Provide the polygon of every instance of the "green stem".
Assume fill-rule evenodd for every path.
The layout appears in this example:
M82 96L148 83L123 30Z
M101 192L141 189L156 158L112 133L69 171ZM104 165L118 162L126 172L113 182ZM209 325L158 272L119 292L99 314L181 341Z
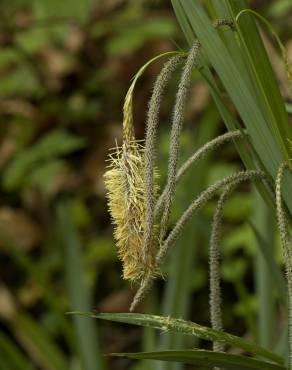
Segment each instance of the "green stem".
M273 348L273 342L275 326L274 317L275 319L275 304L273 295L274 291L274 285L272 279L272 275L267 265L267 263L262 253L263 248L258 247L256 252L255 261L255 279L258 302L258 338L261 345L268 348ZM273 254L273 217L268 207L258 192L255 192L255 224L260 233L265 237L265 247L269 249L270 253ZM259 239L257 242L260 243Z

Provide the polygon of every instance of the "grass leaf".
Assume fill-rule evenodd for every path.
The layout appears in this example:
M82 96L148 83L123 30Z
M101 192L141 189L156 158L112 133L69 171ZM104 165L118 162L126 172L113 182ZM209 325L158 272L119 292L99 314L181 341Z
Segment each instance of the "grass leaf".
M78 236L73 224L69 210L66 204L61 204L58 209L58 216L61 234L65 251L65 269L68 291L71 303L71 308L78 310L90 310L91 308L89 293L88 289L85 284L82 263L81 247L79 243ZM80 353L83 364L83 368L86 370L101 370L105 368L105 364L99 345L96 333L96 327L91 319L82 320L80 317L74 317L74 322L76 333L76 337L79 345Z
M182 351L172 351L152 352L130 353L113 353L112 356L125 357L136 359L151 359L164 361L179 362L212 368L216 366L224 367L225 369L236 370L277 370L284 370L286 367L238 355L204 350L184 350Z
M240 348L246 351L270 360L280 364L283 364L283 359L276 354L251 342L246 341L236 336L223 332L217 331L213 329L199 325L189 321L185 321L181 319L174 319L169 317L165 317L153 315L124 313L93 313L71 312L74 313L99 319L125 323L158 329L165 331L169 330L189 335L192 335L201 339L212 341L218 341L230 345L230 346Z

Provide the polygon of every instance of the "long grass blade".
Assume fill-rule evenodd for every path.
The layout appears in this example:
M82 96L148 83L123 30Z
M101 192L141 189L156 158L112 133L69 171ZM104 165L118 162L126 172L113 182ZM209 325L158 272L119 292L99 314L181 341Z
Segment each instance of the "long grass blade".
M269 209L257 191L254 195L255 197L255 225L260 234L264 236L264 245L259 245L255 258L255 271L256 295L258 299L258 314L257 318L258 324L258 340L261 345L267 348L273 348L274 343L275 321L275 308L274 293L273 276L269 267L269 264L266 262L268 258L274 261L273 254L273 229L274 223L273 217ZM262 240L257 239L257 243L262 243ZM266 258L263 254L263 252L267 254Z
M58 210L58 217L62 242L64 246L65 267L66 279L69 297L71 302L71 309L76 310L84 310L86 311L91 309L90 294L84 280L84 273L82 265L82 259L81 248L76 231L74 227L68 207L66 204L60 204ZM76 332L76 338L79 346L81 359L85 370L100 370L105 369L105 364L98 340L95 323L89 318L83 320L79 317L74 317L73 320Z
M278 355L254 343L246 341L239 337L223 332L217 331L213 329L199 325L195 323L178 319L153 315L140 314L118 313L114 314L108 313L96 313L72 312L72 314L80 314L87 317L91 317L99 319L119 322L142 326L151 327L165 331L169 330L194 336L198 338L210 341L216 341L224 343L236 348L240 348L255 355L262 357L279 364L283 364L283 359Z
M217 367L219 366L225 369L236 370L285 370L286 367L258 360L251 358L238 355L204 350L185 350L183 351L172 351L137 353L113 353L112 356L125 357L136 359L153 359L163 361L178 362L211 368Z

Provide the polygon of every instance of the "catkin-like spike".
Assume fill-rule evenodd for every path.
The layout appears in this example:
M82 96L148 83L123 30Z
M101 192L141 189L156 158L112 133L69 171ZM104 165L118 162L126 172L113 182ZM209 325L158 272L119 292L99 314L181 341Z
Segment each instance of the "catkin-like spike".
M223 327L221 307L221 298L220 275L220 258L219 243L221 236L222 219L222 215L224 204L228 195L232 189L232 185L229 185L225 190L220 197L213 217L212 229L211 233L209 255L209 264L210 286L210 293L209 297L210 309L210 315L212 328L223 332ZM214 342L213 345L213 351L224 351L224 347L222 343Z
M221 305L220 270L219 272L220 256L219 245L221 237L222 222L223 214L223 209L226 202L228 198L236 187L248 179L244 177L238 177L238 179L228 185L222 193L218 201L216 209L213 218L211 235L210 240L209 263L210 285L210 294L209 298L210 308L210 312L212 328L223 332L223 327ZM224 347L222 343L214 342L213 347L214 351L223 351ZM259 177L263 176L259 172Z
M200 44L197 40L191 49L189 53L184 67L182 73L178 89L173 115L170 143L170 148L168 166L168 180L167 180L164 210L160 226L160 243L164 239L167 229L170 212L173 200L176 182L177 168L179 155L180 137L184 116L185 105L187 96L191 81L191 73L198 60L200 48Z
M291 240L290 235L288 229L288 219L284 208L282 202L282 185L285 169L290 169L288 162L285 162L280 165L277 175L276 180L276 190L275 188L276 198L277 220L278 226L281 242L283 249L284 261L286 272L288 291L288 332L289 354L289 359L288 364L289 369L292 369L292 261Z
M191 166L208 155L211 150L215 150L222 145L232 140L237 139L243 138L244 134L239 130L228 132L219 136L208 142L197 150L196 152L187 159L179 169L176 178L176 184L182 178L189 168ZM160 212L164 202L166 194L166 189L164 189L157 202L155 209L155 216L158 216Z
M209 254L209 266L210 288L209 300L210 308L210 314L211 324L212 328L219 331L223 331L223 325L221 305L222 305L221 291L220 280L220 258L219 243L221 235L222 219L223 215L223 210L224 204L229 194L233 188L233 184L230 184L224 191L221 195L218 202L213 218L212 228L210 241ZM224 344L215 340L213 343L213 350L217 352L224 352ZM223 370L223 369L216 367L215 366L214 370Z
M134 280L141 280L153 270L156 244L154 241L149 248L147 255L143 258L142 248L145 229L145 213L146 195L144 179L144 166L145 162L144 153L144 147L135 140L135 136L133 122L133 114L132 110L134 90L137 81L151 63L164 56L182 54L177 52L167 52L154 57L142 66L134 77L126 96L123 109L123 143L121 148L117 148L115 153L110 155L110 161L109 170L104 174L106 188L108 193L108 202L110 211L115 229L115 237L117 244L119 256L123 263L123 275L125 279ZM153 192L157 192L157 187L154 187Z
M195 212L199 210L202 206L214 196L219 189L234 182L239 180L243 181L247 181L256 178L265 178L266 176L264 172L259 170L249 170L245 171L241 171L235 174L230 175L210 186L204 191L192 202L188 208L183 214L174 227L167 238L163 243L160 248L156 256L155 261L155 268L157 271L162 264L170 247L174 244L187 223L191 218ZM144 284L138 290L134 298L133 302L131 306L131 310L133 311L138 303L142 300L149 289L149 287L152 283L153 275L149 275L145 280Z
M153 242L154 219L155 195L154 172L155 166L156 152L155 148L161 101L167 84L176 68L181 62L183 58L183 55L176 55L168 60L163 67L155 82L152 95L149 102L149 107L147 115L145 147L145 173L144 177L146 194L145 197L145 228L143 250L143 258L147 259L147 255Z

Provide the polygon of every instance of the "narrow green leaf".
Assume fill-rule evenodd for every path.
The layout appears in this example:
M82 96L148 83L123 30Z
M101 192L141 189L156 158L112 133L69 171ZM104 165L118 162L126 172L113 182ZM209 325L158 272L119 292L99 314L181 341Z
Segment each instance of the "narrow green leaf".
M164 361L179 362L212 368L216 366L224 367L225 369L236 370L285 370L287 367L266 362L243 356L225 353L203 350L185 350L181 351L172 351L152 352L130 353L113 353L112 356L125 357L136 359L151 359Z
M86 311L91 309L90 294L84 280L84 273L82 265L82 261L81 248L76 231L72 222L71 215L66 204L61 204L58 209L58 217L61 235L64 246L65 256L65 270L67 286L72 309ZM82 320L80 317L74 317L74 322L76 333L76 338L79 344L80 354L84 370L101 370L105 368L104 358L101 352L96 333L96 327L91 319Z
M255 251L254 272L256 290L256 294L258 302L257 322L258 330L257 340L259 344L267 348L273 349L275 341L275 335L274 335L276 326L275 323L276 319L274 290L275 290L274 278L269 265L267 262L268 259L276 264L273 254L274 228L274 221L272 213L258 192L254 192L254 222L258 230L264 238L263 240L257 239L257 245L258 249Z
M284 53L284 47L279 38L268 21L266 21L264 17L251 10L241 10L247 8L247 2L244 0L237 1L232 0L228 1L234 15L238 15L241 11L241 16L236 18L240 39L247 51L258 87L262 95L264 107L263 111L267 110L270 117L274 134L278 136L279 142L284 152L288 149L283 139L292 135L292 127L288 124L287 115L276 77L266 51L261 37L253 18L258 17L267 26L279 45L282 53ZM250 16L249 12L254 14L254 16Z
M246 341L234 335L208 328L189 321L185 321L181 319L174 319L169 317L165 317L153 315L140 314L120 313L113 314L109 313L85 313L79 312L79 314L105 320L126 323L141 326L151 327L162 330L167 331L167 330L174 331L194 336L203 339L211 341L218 341L234 347L240 348L246 351L270 360L280 364L283 364L283 359L276 354L251 342Z

